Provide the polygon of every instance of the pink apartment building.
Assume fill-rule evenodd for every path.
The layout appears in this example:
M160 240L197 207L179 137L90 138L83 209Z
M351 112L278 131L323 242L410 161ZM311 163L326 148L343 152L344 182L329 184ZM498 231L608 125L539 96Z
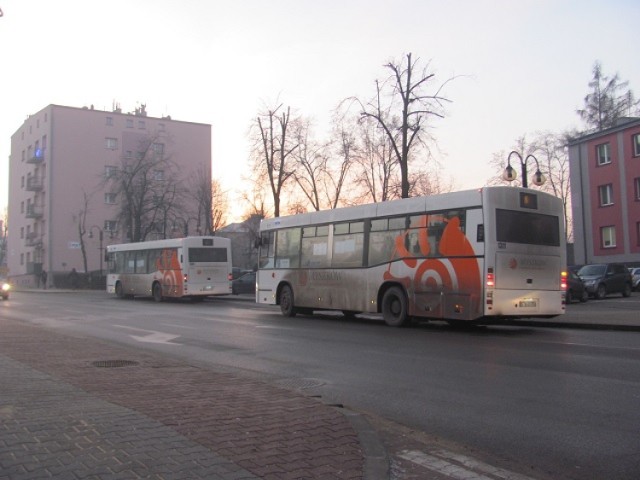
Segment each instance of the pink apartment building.
M619 120L616 126L611 128L574 139L569 145L569 153L574 239L574 255L576 264L611 262L622 262L627 264L640 266L640 118L625 118Z
M144 106L131 113L122 113L118 107L112 111L49 105L26 119L22 126L12 135L10 156L7 265L13 282L24 285L34 285L41 270L59 274L74 268L80 272L84 270L78 228L78 214L83 209L85 194L89 197L83 242L86 250L88 271L98 271L102 265L103 253L100 249L100 238L103 238L103 249L107 244L127 242L127 232L116 220L119 199L110 189L109 183L104 181L105 175L122 165L123 159L137 154L136 146L146 139L153 138L154 149L167 156L178 166L182 178L200 172L211 181L211 125L173 120L169 117L155 118L147 116Z

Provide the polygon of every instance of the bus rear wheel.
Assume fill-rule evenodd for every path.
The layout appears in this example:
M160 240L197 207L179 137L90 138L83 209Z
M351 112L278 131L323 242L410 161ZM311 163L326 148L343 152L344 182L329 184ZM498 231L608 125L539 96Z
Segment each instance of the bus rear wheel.
M162 287L159 282L157 282L153 284L152 291L153 297L156 302L162 302L163 298L162 291Z
M382 300L382 307L383 319L387 325L395 327L400 327L406 324L408 319L407 310L407 301L406 296L401 288L397 287L390 287L384 294Z
M279 301L282 315L288 317L293 317L297 314L294 304L294 295L292 290L290 286L286 285L282 289L280 295Z

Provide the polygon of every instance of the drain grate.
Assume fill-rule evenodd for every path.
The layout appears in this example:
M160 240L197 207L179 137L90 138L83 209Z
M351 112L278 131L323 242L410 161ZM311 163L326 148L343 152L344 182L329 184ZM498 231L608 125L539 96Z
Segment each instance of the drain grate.
M129 360L102 360L100 361L96 361L92 362L92 366L103 368L114 368L119 367L134 366L139 364L138 362Z

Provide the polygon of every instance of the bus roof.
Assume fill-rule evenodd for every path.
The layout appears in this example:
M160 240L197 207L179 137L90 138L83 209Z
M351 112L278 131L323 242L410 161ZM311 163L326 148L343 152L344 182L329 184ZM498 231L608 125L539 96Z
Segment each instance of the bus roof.
M224 237L204 236L194 236L192 237L154 240L142 242L109 245L106 247L108 252L154 249L165 248L191 247L202 246L225 247L230 246L230 240ZM212 245L203 245L202 239L212 239Z

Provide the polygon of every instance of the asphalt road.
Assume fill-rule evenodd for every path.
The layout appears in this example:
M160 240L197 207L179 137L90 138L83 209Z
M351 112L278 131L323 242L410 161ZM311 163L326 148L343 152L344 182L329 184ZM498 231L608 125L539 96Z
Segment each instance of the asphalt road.
M1 315L162 352L220 368L227 368L322 397L328 402L341 403L470 448L508 466L534 467L540 478L573 479L637 479L640 468L640 333L524 326L493 326L458 330L443 324L428 324L405 329L392 329L376 321L362 319L349 321L333 316L283 318L275 308L260 306L231 297L195 304L176 302L157 304L145 299L126 301L109 298L103 292L44 294L14 292L10 301L2 303ZM637 294L629 299L570 305L568 316L637 315Z

